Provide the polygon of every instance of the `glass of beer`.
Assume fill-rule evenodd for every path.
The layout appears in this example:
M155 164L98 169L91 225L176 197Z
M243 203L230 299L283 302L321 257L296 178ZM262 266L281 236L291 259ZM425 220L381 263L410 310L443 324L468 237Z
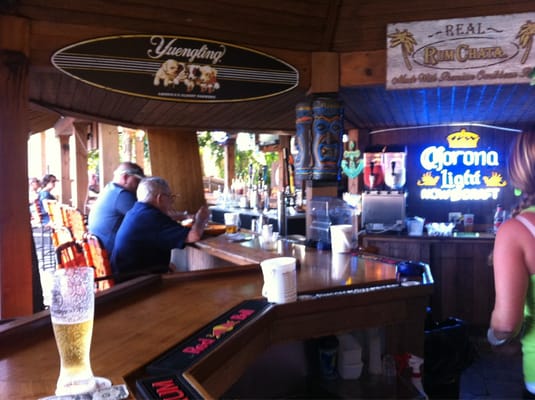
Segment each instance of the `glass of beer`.
M90 350L92 337L94 314L94 269L89 267L59 268L54 275L51 306L50 311L52 324L60 358L60 372L55 395L73 395L88 392L96 389L97 383L90 364Z
M239 228L240 217L239 213L225 213L224 215L225 229L226 234L234 234L234 233L238 232Z
M465 232L473 232L474 228L474 214L464 214L463 219L464 217L464 228Z

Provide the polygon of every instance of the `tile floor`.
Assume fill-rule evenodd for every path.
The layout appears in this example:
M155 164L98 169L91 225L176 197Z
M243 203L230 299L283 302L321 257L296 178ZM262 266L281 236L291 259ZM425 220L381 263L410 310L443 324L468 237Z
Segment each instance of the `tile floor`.
M478 355L471 365L463 371L460 381L460 389L459 398L468 400L477 399L522 399L523 393L522 366L522 359L520 347L511 345L504 349L494 350L487 344L485 338L476 338L472 340L475 343Z

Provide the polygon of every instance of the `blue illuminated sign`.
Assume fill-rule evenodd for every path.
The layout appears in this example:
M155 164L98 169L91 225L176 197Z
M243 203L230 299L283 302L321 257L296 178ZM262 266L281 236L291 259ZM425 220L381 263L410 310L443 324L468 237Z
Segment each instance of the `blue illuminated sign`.
M490 148L484 149L479 146L480 136L476 133L462 130L447 135L445 145L434 145L426 147L419 155L419 163L424 171L415 183L419 189L419 196L421 200L445 200L453 202L467 200L497 200L501 190L508 185L501 172L504 167L500 161L500 153L495 149Z

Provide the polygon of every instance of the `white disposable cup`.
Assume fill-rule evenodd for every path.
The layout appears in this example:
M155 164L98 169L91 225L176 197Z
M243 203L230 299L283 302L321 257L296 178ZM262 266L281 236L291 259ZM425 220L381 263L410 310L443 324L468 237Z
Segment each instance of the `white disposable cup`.
M267 298L269 302L276 303L286 303L296 301L297 297L296 266L296 259L293 257L278 257L265 260L260 263L262 270L264 281L262 295Z
M352 224L343 224L341 225L331 225L330 229L331 235L331 246L332 252L339 253L346 253L352 250Z

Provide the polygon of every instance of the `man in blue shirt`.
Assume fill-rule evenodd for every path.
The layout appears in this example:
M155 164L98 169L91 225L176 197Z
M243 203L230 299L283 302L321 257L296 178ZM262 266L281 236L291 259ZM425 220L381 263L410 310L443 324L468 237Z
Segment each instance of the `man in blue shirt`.
M171 193L168 183L161 177L149 177L142 180L137 190L138 202L127 212L123 221L117 232L114 249L111 258L111 265L116 282L127 280L148 273L161 273L168 272L172 248L184 248L185 244L197 241L201 238L210 215L209 208L205 205L201 206L195 215L193 224L191 228L184 227L170 216L175 195Z
M123 162L118 166L114 172L113 181L109 183L98 197L89 214L88 221L88 230L99 238L108 254L111 255L113 249L116 233L127 211L131 209L136 201L136 190L140 181L144 176L143 169L137 164L130 162Z

